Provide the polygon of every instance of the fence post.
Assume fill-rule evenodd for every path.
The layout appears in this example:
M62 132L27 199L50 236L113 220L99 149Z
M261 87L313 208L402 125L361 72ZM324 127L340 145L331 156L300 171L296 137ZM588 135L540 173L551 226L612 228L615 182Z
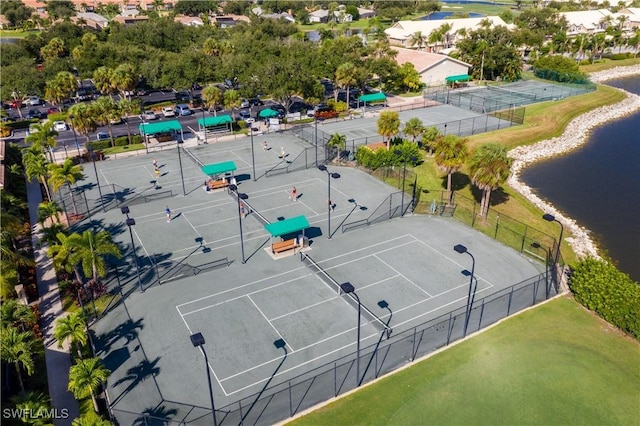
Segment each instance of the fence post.
M523 253L524 249L525 242L528 229L528 225L525 225L525 228L524 233L522 239L521 249L520 252Z
M499 215L497 215L496 218L496 224L494 234L494 239L497 239L497 235L499 226Z
M334 397L338 395L337 384L337 362L334 362Z

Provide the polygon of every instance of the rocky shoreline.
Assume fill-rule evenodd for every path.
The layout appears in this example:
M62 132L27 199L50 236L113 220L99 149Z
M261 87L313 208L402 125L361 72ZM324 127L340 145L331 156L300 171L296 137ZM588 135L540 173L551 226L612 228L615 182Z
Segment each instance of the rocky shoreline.
M587 142L590 130L606 122L614 120L632 113L640 108L640 96L625 91L627 97L622 101L616 104L595 109L576 118L570 122L561 136L552 139L544 140L532 145L522 146L509 151L509 156L514 159L508 184L545 212L554 215L573 236L565 238L579 257L585 257L592 256L600 259L597 246L589 235L590 231L580 225L574 220L559 211L549 203L543 200L526 185L520 181L520 173L523 168L537 161L569 152ZM629 67L618 67L589 75L592 81L597 83L612 79L620 78L632 75L640 75L640 64Z

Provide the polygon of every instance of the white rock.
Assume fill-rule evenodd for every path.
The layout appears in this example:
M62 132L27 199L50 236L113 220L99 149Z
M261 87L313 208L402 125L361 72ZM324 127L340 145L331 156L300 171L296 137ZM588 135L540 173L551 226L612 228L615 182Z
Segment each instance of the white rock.
M559 211L553 206L539 197L526 185L520 181L519 176L522 169L533 162L568 152L572 150L586 142L591 129L605 123L632 113L640 108L640 96L624 91L627 96L624 100L616 104L599 108L586 113L576 118L569 123L563 135L552 139L544 140L532 145L518 147L508 152L509 156L514 159L508 184L522 194L531 202L547 213L554 215L573 236L565 238L579 257L593 256L599 258L597 247L589 235L590 231L581 226L574 220ZM591 74L590 78L592 82L597 82L640 74L640 64L629 67L618 67L608 70Z

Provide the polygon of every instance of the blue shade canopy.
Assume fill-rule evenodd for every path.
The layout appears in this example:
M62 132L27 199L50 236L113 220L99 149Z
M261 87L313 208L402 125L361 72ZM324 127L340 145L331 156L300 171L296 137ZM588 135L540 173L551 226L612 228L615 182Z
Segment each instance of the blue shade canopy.
M292 218L279 221L265 225L264 228L270 233L272 237L278 237L284 235L290 234L309 228L309 223L307 219L304 215L300 215Z

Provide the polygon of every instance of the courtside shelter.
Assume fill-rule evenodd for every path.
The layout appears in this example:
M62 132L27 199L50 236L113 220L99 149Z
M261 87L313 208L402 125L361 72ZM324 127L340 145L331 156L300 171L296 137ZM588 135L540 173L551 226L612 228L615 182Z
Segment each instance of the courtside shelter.
M204 165L201 169L203 173L209 176L215 180L217 180L220 175L225 175L230 172L233 177L233 173L237 168L235 162L231 161L227 161L225 162L215 163Z
M167 121L163 121L154 123L140 123L139 128L140 133L144 136L146 141L148 136L171 133L170 134L175 137L178 131L180 132L180 140L183 140L183 134L182 127L177 120L171 120Z
M385 94L381 92L377 92L379 93L374 93L363 95L361 95L358 99L359 102L362 102L364 107L365 107L373 103L382 103L386 102L387 98Z
M301 231L304 239L304 230L310 227L308 220L303 214L289 219L287 219L264 225L265 230L270 233L272 246L273 246L273 237L282 237L295 234Z
M462 75L457 75L449 76L445 78L445 81L447 85L453 86L457 83L463 82L470 81L470 76L467 74L460 74Z
M230 132L233 120L230 115L219 115L221 116L207 117L198 119L199 130L201 131L204 130L221 133Z

